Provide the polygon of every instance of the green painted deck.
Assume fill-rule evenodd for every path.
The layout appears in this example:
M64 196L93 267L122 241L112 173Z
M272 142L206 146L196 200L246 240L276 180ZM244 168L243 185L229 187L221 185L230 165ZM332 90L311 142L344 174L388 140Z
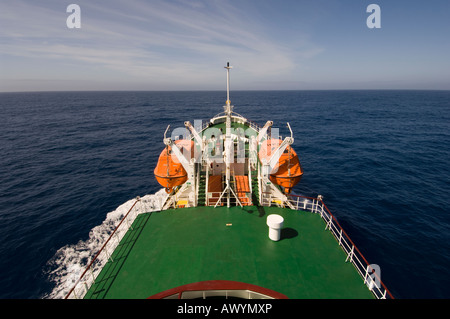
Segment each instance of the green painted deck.
M108 262L85 297L86 298L146 298L157 293L186 284L208 280L232 280L256 285L279 292L290 298L373 298L372 294L365 285L352 264L345 261L346 255L330 232L326 230L320 215L306 212L280 208L247 206L243 208L237 207L200 207L175 209L138 215L133 225L112 256L113 262ZM267 215L276 213L284 217L284 225L279 242L273 242L268 238Z

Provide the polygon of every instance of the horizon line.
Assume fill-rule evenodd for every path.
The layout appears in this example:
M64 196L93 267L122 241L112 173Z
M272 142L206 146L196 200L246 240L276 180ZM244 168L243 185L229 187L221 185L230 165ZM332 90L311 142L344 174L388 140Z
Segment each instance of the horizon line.
M127 89L122 90L35 90L13 91L0 91L0 94L17 93L82 93L89 92L93 93L96 92L100 93L123 92L226 92L225 90L217 89L178 89L156 90L151 90L137 89L133 90ZM339 89L237 89L229 92L265 92L288 91L450 91L450 89L443 89L421 88L357 88L343 88Z

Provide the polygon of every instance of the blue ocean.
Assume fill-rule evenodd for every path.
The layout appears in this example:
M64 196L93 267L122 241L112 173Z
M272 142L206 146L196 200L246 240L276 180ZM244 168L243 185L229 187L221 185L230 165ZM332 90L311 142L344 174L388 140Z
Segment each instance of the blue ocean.
M173 128L184 127L184 121L206 120L223 111L226 95L223 91L163 92L68 92L0 93L0 111L3 119L0 129L0 299L28 299L61 298L63 292L58 286L71 275L73 264L89 260L99 247L99 241L91 238L96 234L108 235L99 228L118 219L114 214L123 205L137 196L152 195L162 190L154 177L153 171L163 146L163 134L168 124ZM380 265L381 279L396 298L405 299L450 298L450 281L448 269L450 260L450 91L370 90L366 91L231 91L233 110L262 126L270 119L283 137L289 133L286 122L290 123L295 139L294 148L299 155L305 176L294 190L298 194L315 197L320 194L331 211L369 263Z

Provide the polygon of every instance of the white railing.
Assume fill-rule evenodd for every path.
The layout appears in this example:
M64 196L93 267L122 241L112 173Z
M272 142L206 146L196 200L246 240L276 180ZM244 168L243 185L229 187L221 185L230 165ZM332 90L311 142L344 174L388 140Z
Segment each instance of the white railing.
M206 194L206 202L205 206L226 206L227 204L227 197L223 196L223 191L219 192L209 192L209 190ZM234 196L230 196L230 206L242 206L242 205L246 206L252 203L252 201L250 195L246 194L238 198L233 195Z
M257 132L259 132L259 131L261 128L258 124L249 120L247 120L247 124Z
M326 225L325 230L330 230L339 244L347 255L346 262L351 262L354 266L374 296L379 299L394 298L381 280L378 274L375 271L378 265L369 264L365 258L336 220L322 200L322 196L319 195L318 198L314 198L295 195L289 195L289 201L296 210L302 210L320 214Z
M90 262L80 277L75 283L73 287L64 298L67 299L82 299L93 284L94 284L97 277L106 263L110 260L113 261L112 254L117 247L127 231L131 228L136 217L139 213L137 207L141 200L138 196L134 203L119 223L106 241Z

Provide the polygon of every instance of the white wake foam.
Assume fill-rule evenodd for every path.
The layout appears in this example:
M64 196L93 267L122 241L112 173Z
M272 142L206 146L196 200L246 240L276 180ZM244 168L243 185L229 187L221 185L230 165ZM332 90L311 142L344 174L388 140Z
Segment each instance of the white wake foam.
M55 283L55 287L51 293L43 298L59 299L64 298L79 278L85 269L87 265L107 240L116 227L135 202L134 197L118 207L113 211L107 214L106 218L101 225L95 227L90 231L89 238L85 241L81 241L74 245L68 245L60 248L50 262L52 270L48 278ZM139 204L135 206L136 212L135 216L142 213L161 210L162 206L166 199L168 194L162 189L155 194L142 196ZM102 266L107 260L100 260L96 263L97 268ZM94 268L94 273L98 270ZM128 221L132 223L133 219Z

